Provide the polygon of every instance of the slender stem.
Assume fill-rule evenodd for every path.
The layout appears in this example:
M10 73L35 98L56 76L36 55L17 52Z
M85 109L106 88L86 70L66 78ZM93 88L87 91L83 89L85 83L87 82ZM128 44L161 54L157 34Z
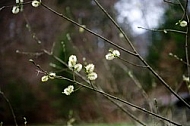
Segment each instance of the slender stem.
M120 57L118 57L120 60L134 66L143 68L147 68L147 66L146 66L135 64L124 59Z
M12 114L14 120L15 126L18 126L16 119L16 118L12 105L11 105L9 100L1 90L0 89L0 94L1 94L8 104Z
M179 5L179 3L175 3L171 1L163 0L165 2L170 4Z
M137 27L141 29L148 30L158 32L173 32L183 34L185 34L186 36L187 32L185 31L181 31L173 29L150 29L141 27Z

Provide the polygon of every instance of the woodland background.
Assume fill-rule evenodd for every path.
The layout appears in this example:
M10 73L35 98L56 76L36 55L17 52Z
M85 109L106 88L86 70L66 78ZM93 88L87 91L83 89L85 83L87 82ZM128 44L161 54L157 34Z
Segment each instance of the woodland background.
M41 83L41 74L37 75L36 67L28 61L33 58L43 68L49 71L57 71L57 69L51 67L50 63L54 63L64 70L58 73L71 78L71 73L64 71L65 67L56 62L50 57L41 53L43 48L50 50L54 42L56 48L55 52L58 57L67 62L68 57L72 54L76 54L81 62L84 56L88 62L94 63L98 72L98 78L97 83L107 92L123 98L137 105L147 108L148 104L144 99L141 89L136 86L129 76L129 72L133 73L136 81L140 83L149 96L152 103L156 97L158 104L158 108L154 107L163 115L176 120L180 119L182 123L190 121L189 111L178 102L175 98L171 99L168 97L171 95L147 70L126 64L125 65L115 60L112 62L107 62L104 57L107 51L111 46L107 44L102 40L92 35L85 31L81 33L76 26L60 18L41 7L34 8L30 5L25 5L24 12L16 15L11 13L11 8L7 8L0 11L0 26L1 30L0 35L0 88L8 98L14 110L19 124L23 124L23 117L27 118L28 123L32 124L41 123L65 123L71 116L75 118L77 123L85 122L89 123L96 122L104 122L108 123L115 122L131 122L131 119L124 114L108 101L98 94L93 93L86 89L82 89L69 96L62 94L63 89L69 85L69 82L57 80L52 80L45 83ZM137 35L133 33L130 23L120 24L132 41L137 49L144 57L147 61L170 85L174 89L180 94L188 99L188 90L181 76L187 72L186 66L174 58L167 55L171 52L181 58L185 60L184 42L186 38L182 34L147 31ZM129 47L119 35L118 31L111 22L91 0L82 0L78 1L70 0L42 0L46 4L57 11L82 24L94 31L113 41L118 44L123 46L128 49ZM158 6L162 6L166 9L157 29L169 28L184 30L179 26L174 24L180 20L183 13L178 6L160 2ZM0 120L5 124L14 124L13 119L8 106L4 99L0 96ZM120 13L113 7L119 0L100 0L101 4L115 20ZM27 27L27 22L29 23L33 33L42 41L41 47L33 38ZM145 120L151 118L142 113L140 115L138 111L128 108L131 112L140 118ZM1 0L0 6L8 5L12 5L16 2L13 0ZM22 54L18 53L18 50L22 52L38 52L39 56ZM125 54L125 58L135 63L140 63L137 59ZM66 50L62 51L61 42L63 42ZM71 39L67 39L69 35Z

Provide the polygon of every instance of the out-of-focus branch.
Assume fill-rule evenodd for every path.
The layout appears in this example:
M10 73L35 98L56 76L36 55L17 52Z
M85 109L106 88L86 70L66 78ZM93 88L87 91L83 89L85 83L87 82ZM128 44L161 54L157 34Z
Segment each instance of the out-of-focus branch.
M0 93L7 103L11 112L11 114L12 114L15 125L16 126L18 126L15 113L14 112L13 108L9 100L1 90L0 88Z

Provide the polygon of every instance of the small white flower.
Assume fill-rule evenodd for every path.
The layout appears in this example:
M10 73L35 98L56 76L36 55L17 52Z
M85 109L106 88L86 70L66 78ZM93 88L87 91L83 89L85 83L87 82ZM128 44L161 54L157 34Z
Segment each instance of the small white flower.
M190 82L190 80L188 76L187 78L184 74L183 76L183 81L188 82Z
M69 58L69 61L73 62L77 62L77 57L75 55L71 55Z
M41 1L35 0L32 1L32 6L34 7L38 7L41 3Z
M187 26L187 22L184 20L180 22L180 26L182 27L186 27Z
M56 73L51 72L50 74L49 72L49 77L50 79L54 79L56 75Z
M97 79L98 76L97 75L95 72L91 72L93 73L89 73L87 76L87 77L89 80L93 80Z
M113 54L111 53L109 53L104 57L108 60L113 60L115 58Z
M42 76L41 81L44 82L48 81L49 77L46 75L44 76Z
M18 0L16 0L17 5L20 1Z
M71 55L69 58L68 65L69 68L73 69L77 62L77 57L75 55Z
M94 70L95 66L93 64L89 64L84 68L86 69L86 73L92 73Z
M118 50L114 50L110 49L108 54L106 54L105 58L108 60L113 60L115 58L120 56L120 52Z
M122 38L124 38L124 35L121 33L119 33L119 37Z
M84 28L82 28L85 27L86 29L86 26L85 25L81 25L84 27L80 27L79 28L79 32L82 33L84 32Z
M76 64L75 64L70 61L68 61L68 67L72 70Z
M73 85L69 85L67 88L66 87L62 93L67 94L65 95L70 95L74 90L74 86Z
M113 50L112 55L113 53L114 57L119 57L120 56L120 52L117 50Z
M13 6L12 11L13 14L15 14L19 13L20 9L19 10L19 6Z
M74 68L75 71L80 72L82 69L82 64L79 63L75 65Z

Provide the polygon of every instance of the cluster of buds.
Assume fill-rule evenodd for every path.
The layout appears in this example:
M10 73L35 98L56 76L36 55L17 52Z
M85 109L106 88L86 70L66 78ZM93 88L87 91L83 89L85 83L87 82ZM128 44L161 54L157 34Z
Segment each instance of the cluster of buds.
M67 88L66 87L62 93L66 95L70 95L73 91L74 93L74 86L73 85L69 85Z
M94 72L94 68L95 68L94 64L87 64L89 65L85 66L85 71L87 75L88 80L94 81L93 80L97 79L98 75L97 77L97 73Z
M110 49L108 54L106 54L105 58L108 60L112 60L119 57L120 56L120 52L117 50Z
M77 57L75 55L71 55L69 58L68 65L69 69L74 70L72 71L80 72L82 69L82 64L78 63L77 62Z
M13 6L12 11L13 14L16 14L23 11L23 2L25 1L21 0L16 0L16 4L17 5Z
M21 0L16 0L16 4L17 5L13 6L12 11L13 14L16 14L23 11L23 2L25 1ZM33 0L32 3L33 8L34 7L38 7L41 3L41 0Z
M54 79L56 75L55 73L51 72L47 75L42 76L41 81L44 82L48 81L50 79Z

